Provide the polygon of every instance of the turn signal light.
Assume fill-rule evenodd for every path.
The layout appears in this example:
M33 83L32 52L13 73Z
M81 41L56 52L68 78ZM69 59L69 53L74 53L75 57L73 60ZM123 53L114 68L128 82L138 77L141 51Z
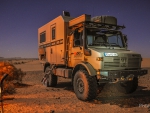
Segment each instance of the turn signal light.
M96 60L99 61L103 61L103 57L97 57Z

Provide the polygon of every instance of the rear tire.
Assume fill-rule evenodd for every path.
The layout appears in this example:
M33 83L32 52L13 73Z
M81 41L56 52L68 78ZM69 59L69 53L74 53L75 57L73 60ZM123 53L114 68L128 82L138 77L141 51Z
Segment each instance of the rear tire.
M51 73L50 66L49 66L47 67L46 67L45 71L45 75L42 82L43 82L43 84L47 87L55 87L57 84L57 76Z
M85 101L94 99L95 97L96 99L97 93L97 81L95 76L90 76L87 71L83 70L78 70L80 71L77 71L74 77L73 84L74 87L74 91L78 99Z
M116 84L116 86L119 92L127 94L132 93L135 91L136 91L136 90L138 86L138 78L136 77L134 77L132 81L122 82Z

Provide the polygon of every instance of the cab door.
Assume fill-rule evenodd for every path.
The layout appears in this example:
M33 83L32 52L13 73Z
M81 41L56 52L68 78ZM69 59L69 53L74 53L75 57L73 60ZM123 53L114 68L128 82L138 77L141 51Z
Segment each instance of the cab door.
M73 35L72 38L72 46L70 50L71 52L70 58L71 62L70 60L71 63L72 68L73 67L80 62L83 61L84 57L83 50L83 45L82 32L78 32L77 30L73 33L75 34L71 34Z

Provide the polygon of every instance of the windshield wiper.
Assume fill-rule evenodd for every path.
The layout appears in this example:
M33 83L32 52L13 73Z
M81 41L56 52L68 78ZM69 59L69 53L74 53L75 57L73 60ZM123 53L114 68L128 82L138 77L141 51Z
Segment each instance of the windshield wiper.
M114 43L110 43L110 47L112 45L119 46L120 48L122 47L118 44Z
M97 46L97 44L101 46L103 45L107 47L107 44L103 42L96 42L92 44L96 44Z

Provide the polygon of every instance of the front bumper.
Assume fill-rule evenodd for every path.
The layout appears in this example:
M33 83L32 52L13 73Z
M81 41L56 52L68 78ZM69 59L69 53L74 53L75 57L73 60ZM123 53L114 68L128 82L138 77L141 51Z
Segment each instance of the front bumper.
M137 70L115 70L111 71L113 70L109 71L111 70L105 71L101 71L100 74L102 79L99 81L104 80L111 82L115 82L128 80L132 80L133 77L137 77L145 75L148 73L148 70L144 69L139 69Z

